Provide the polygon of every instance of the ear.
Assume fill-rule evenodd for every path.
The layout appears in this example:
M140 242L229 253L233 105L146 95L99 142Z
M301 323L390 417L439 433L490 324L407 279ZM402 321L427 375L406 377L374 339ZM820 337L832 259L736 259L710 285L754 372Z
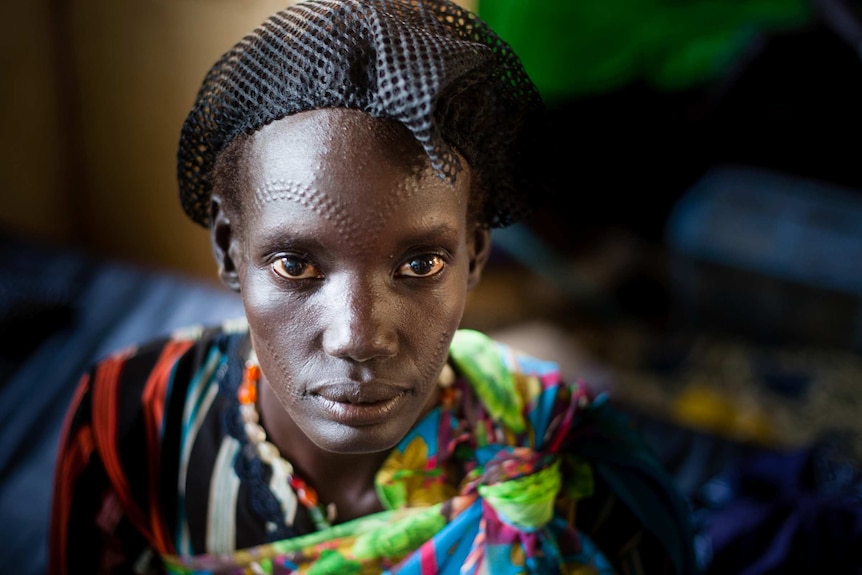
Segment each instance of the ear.
M483 271L491 253L491 231L487 228L478 225L474 228L472 244L468 247L470 254L468 277L468 290L472 290L479 282Z
M237 231L224 209L222 199L214 195L211 200L210 213L210 234L213 253L218 269L219 276L224 284L230 289L236 292L240 292L240 282L234 256L235 247L238 240L235 236Z

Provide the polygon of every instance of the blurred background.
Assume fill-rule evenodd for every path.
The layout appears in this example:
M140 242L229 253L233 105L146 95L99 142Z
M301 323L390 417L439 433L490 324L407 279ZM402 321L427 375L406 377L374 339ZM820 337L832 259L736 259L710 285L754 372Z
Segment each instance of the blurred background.
M176 152L180 129L206 71L235 41L270 14L285 5L284 1L185 0L136 2L105 0L73 1L38 0L23 2L4 2L1 8L3 96L0 105L0 156L3 160L0 223L6 230L37 239L81 247L92 253L215 279L206 232L191 224L177 207Z
M463 325L483 329L524 349L559 361L567 375L586 379L625 408L644 431L691 501L705 573L790 573L801 568L859 574L862 566L852 544L862 543L862 189L858 139L862 131L862 6L860 0L462 0L513 45L548 103L556 142L551 163L557 194L549 208L526 223L494 232L496 248L482 284L471 296ZM0 511L5 519L0 564L16 564L22 573L42 573L49 484L60 421L75 381L87 364L106 353L191 322L216 321L242 312L238 298L218 285L207 232L184 217L177 199L175 155L180 128L206 71L241 35L288 2L264 0L31 0L0 4L0 430Z

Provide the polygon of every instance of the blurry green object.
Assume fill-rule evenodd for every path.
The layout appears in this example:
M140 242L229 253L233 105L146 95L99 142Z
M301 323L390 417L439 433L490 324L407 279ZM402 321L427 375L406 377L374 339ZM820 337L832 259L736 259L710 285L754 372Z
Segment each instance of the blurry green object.
M672 91L694 87L719 77L728 71L757 35L770 32L794 29L806 25L812 19L812 7L807 0L478 0L477 12L498 34L512 45L544 97L548 102L609 91L634 81L644 81L659 90Z

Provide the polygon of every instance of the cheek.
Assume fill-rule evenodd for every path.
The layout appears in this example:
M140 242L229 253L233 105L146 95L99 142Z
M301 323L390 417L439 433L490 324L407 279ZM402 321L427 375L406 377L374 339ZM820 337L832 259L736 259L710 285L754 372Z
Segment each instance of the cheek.
M460 297L456 294L450 294L444 297L435 298L424 301L422 308L412 308L417 312L409 317L406 323L412 329L420 332L427 331L431 328L436 332L454 332L460 323L464 310L466 298Z
M455 332L460 326L466 303L466 289L447 289L431 298L421 299L421 305L414 305L409 312L404 314L404 331L412 334L416 347L431 357L439 358L441 365L448 353L448 348Z
M298 305L289 297L263 282L245 282L241 294L254 348L263 371L269 375L269 381L284 403L285 396L299 395L302 391L293 388L292 382L296 379L290 370L306 364L302 359L308 357L308 345L314 341L313 329L318 323L308 306Z
M268 331L269 325L257 330L249 317L249 324L251 340L257 356L258 363L265 376L266 383L270 387L282 408L289 413L294 413L300 404L304 393L301 384L303 378L291 370L290 366L302 365L296 356L290 357L285 350L291 349L282 341L273 336L273 331ZM286 334L285 339L291 340L292 336Z
M279 288L273 272L268 266L258 267L246 267L241 275L241 289L240 293L246 315L250 325L260 336L265 336L266 341L271 341L279 334L289 337L294 335L291 331L308 323L307 316L310 309L299 296Z
M435 368L440 368L448 355L449 346L456 330L460 327L467 300L467 266L463 265L457 268L435 289L414 298L407 298L401 310L401 336L409 340L412 353L417 357L416 361L426 366L426 375L436 380Z

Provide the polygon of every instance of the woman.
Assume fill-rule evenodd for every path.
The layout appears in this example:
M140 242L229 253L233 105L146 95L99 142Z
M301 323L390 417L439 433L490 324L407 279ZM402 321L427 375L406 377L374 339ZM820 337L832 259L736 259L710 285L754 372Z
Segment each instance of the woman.
M178 158L181 203L191 219L209 229L221 280L241 294L246 318L226 325L195 328L109 356L83 378L68 418L57 469L51 547L51 573L438 573L574 573L691 573L694 564L684 503L641 440L582 384L561 381L556 367L459 327L468 293L479 281L491 247L490 230L527 217L541 201L542 101L511 49L474 15L445 0L311 0L275 14L223 56L207 75L182 130Z

